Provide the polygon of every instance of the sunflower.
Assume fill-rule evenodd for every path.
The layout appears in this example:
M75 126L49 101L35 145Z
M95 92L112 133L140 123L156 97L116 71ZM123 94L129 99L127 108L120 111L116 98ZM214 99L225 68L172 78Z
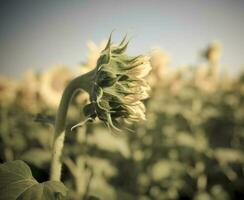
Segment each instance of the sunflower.
M153 89L159 87L157 86L161 86L158 84L165 82L166 79L169 78L169 69L170 59L170 55L168 54L164 51L159 48L155 48L152 53L151 56L150 62L152 67L152 71L148 77L148 79L147 79L150 85Z
M19 82L18 87L18 102L21 107L32 113L35 113L41 110L40 97L39 91L40 81L38 75L33 71L31 70L26 72L22 80Z
M221 57L221 52L222 50L221 43L217 41L213 41L207 48L204 53L204 56L210 63L215 64L219 62Z
M126 36L119 45L113 45L111 41L111 35L105 48L101 53L96 65L96 67L93 71L94 77L93 75L92 84L88 92L90 96L90 103L84 107L84 113L88 120L93 120L98 118L104 122L107 126L117 130L119 130L118 125L121 120L129 123L133 121L145 120L145 107L141 100L143 100L149 97L150 88L144 78L150 72L151 68L148 56L141 56L143 55L132 57L127 55L125 52L129 43Z
M86 58L85 62L80 65L78 65L78 70L75 70L79 73L84 74L92 70L96 67L96 63L100 55L100 53L104 48L106 46L106 42L104 41L101 42L100 45L96 45L93 41L88 41L87 44L88 50L88 54ZM88 93L84 91L80 91L80 92L76 97L75 99L76 103L81 104L87 103L89 100L89 95Z
M79 67L80 67L79 71L83 74L88 72L96 67L96 63L100 55L100 52L105 48L106 44L106 42L104 41L101 42L100 45L96 45L93 41L89 41L87 42L88 52L85 62L80 65Z
M40 89L40 93L42 98L48 107L53 108L57 108L62 95L62 93L65 87L69 81L73 79L74 76L72 72L64 65L55 65L54 67L42 74L41 78Z
M7 77L2 75L0 75L0 105L8 105L15 100L16 96L16 82L15 82Z

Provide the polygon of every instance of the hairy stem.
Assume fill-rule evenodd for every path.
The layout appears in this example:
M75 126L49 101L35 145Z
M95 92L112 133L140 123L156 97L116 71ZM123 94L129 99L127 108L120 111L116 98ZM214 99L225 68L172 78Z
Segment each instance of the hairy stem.
M50 178L51 180L60 181L61 177L62 164L61 159L62 151L64 144L65 133L66 123L67 114L70 102L75 93L79 90L82 89L88 92L90 91L91 83L93 79L93 71L78 77L72 80L65 89L62 96L56 116L55 125L54 136L52 150L52 156L50 174Z

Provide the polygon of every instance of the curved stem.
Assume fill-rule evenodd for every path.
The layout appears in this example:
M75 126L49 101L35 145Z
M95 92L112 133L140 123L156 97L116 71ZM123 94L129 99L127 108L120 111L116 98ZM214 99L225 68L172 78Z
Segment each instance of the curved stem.
M61 159L62 151L64 144L66 121L69 104L71 100L74 95L78 90L82 89L88 92L89 93L93 76L93 70L88 73L83 75L76 78L71 81L65 89L62 96L56 116L55 125L54 136L52 150L52 156L50 174L50 178L51 180L60 181L61 177L62 164Z

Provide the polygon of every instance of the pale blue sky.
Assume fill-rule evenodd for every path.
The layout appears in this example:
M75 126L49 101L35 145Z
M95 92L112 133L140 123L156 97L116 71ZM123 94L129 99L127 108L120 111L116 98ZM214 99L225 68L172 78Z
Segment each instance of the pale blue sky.
M166 1L162 0L81 0L23 0L19 1L15 0L1 0L0 5L0 73L15 76L20 76L26 69L33 68L37 70L42 70L47 68L56 63L63 63L74 67L78 63L84 60L87 52L86 43L87 40L92 40L98 43L103 39L106 39L111 31L115 29L114 37L115 41L119 41L122 36L126 33L133 37L132 41L129 47L129 52L135 54L149 52L152 47L159 46L166 50L171 54L174 65L197 63L197 54L211 41L217 39L223 43L224 49L222 63L233 70L241 67L244 63L244 0L170 0Z

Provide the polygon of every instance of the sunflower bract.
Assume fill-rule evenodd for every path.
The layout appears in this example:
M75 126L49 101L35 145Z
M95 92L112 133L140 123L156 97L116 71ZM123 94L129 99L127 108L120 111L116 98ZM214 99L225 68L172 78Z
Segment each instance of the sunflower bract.
M105 48L101 53L94 71L95 74L92 87L90 92L90 98L91 102L84 107L84 113L86 117L94 119L97 117L104 122L107 126L117 130L121 130L118 128L120 119L128 122L137 121L145 119L145 108L141 100L148 98L150 89L144 78L149 73L151 69L148 56L140 56L132 57L125 54L125 52L129 42L125 37L119 45L113 45L111 41L111 35Z

